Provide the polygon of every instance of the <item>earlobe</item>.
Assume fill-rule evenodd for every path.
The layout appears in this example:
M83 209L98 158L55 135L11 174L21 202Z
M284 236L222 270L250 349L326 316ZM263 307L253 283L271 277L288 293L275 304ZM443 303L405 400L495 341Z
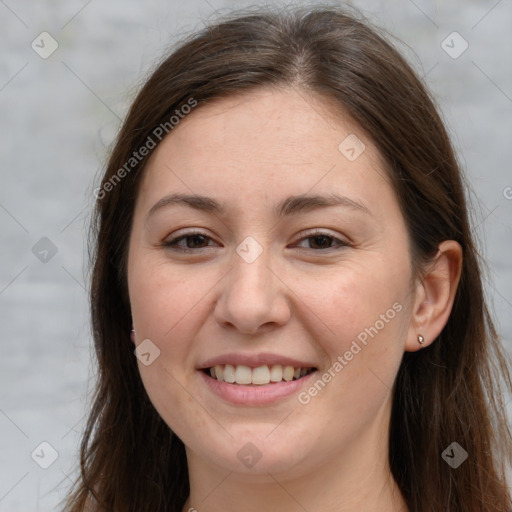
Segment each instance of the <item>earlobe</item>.
M135 331L132 323L130 334L132 343L135 343Z
M416 285L416 298L411 317L411 321L405 347L405 351L416 351L431 344L440 334L447 322L452 309L462 268L462 248L456 241L448 240L440 244L437 253Z

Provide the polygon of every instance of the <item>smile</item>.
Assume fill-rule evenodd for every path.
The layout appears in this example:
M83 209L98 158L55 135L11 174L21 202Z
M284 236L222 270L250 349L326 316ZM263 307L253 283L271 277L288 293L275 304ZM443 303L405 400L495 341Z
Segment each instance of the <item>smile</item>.
M201 369L198 373L209 392L215 396L232 405L243 406L270 406L300 393L317 373L316 367L300 367L277 365L279 364L254 366L221 364Z
M254 368L244 365L233 365L227 364L225 365L216 365L204 370L211 378L231 384L244 385L258 385L258 386L292 381L297 380L313 372L316 368L296 367L289 365L284 366L279 364L269 365L262 365Z

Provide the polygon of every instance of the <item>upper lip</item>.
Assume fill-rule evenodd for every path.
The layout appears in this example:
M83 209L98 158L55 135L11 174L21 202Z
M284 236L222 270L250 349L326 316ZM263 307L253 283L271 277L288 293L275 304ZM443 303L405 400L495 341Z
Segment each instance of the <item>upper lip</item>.
M312 368L316 365L310 362L304 361L277 354L266 353L252 354L230 353L221 355L208 359L199 365L198 369L201 370L209 368L218 365L244 365L250 367L256 367L266 365L270 366L273 365L292 366L295 368Z

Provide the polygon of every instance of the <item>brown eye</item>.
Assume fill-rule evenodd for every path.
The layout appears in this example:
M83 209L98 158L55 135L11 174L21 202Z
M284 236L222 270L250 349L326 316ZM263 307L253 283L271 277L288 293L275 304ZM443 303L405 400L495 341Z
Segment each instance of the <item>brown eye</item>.
M348 246L349 244L346 242L326 233L315 233L309 236L303 237L297 244L297 246L303 248L317 250L323 250L336 249Z
M195 234L197 235L193 235L184 237L182 238L186 240L186 247L189 248L199 248L205 246L205 242L207 242L207 237L203 235L199 234Z
M310 248L317 249L323 249L330 248L332 243L334 239L333 237L322 235L316 235L318 236L308 237L308 238L310 246Z
M184 235L180 236L165 242L162 245L167 248L180 251L192 251L195 249L202 249L212 245L209 243L214 241L208 236L201 233L191 233Z

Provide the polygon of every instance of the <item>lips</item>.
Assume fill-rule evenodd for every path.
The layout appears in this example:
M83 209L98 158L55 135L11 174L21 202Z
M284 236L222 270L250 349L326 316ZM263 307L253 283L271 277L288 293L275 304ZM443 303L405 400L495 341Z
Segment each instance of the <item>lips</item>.
M315 363L305 360L300 360L274 354L237 354L233 353L215 357L204 361L197 369L208 389L223 399L235 405L255 406L260 405L270 405L296 393L312 379L318 367Z
M258 366L260 367L246 368L250 371L251 379L251 383L247 384L229 383L224 380L220 380L211 376L211 367L196 371L206 387L213 395L232 405L249 407L258 406L271 406L296 395L303 389L308 386L312 379L314 379L317 372L312 370L312 371L295 379L295 368L294 370L293 379L289 381L283 379L278 382L271 382L267 384L252 384L255 372L258 380L258 375L263 365ZM249 382L246 376L244 382ZM241 365L236 365L237 370ZM217 371L215 366L212 371ZM225 364L222 372L225 372ZM268 366L266 370L270 373Z

